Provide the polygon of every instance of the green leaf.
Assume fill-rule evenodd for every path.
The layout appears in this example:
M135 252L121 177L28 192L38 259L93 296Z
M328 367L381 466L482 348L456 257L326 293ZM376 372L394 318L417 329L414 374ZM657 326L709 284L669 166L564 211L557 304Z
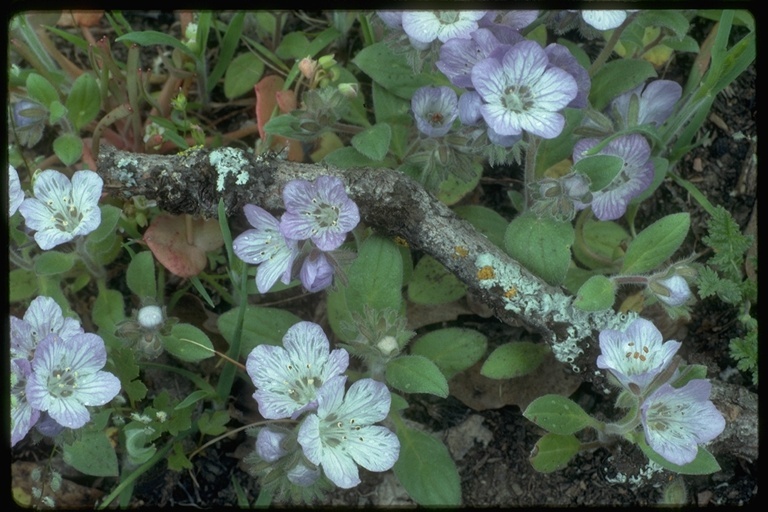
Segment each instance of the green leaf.
M124 429L125 441L125 449L127 453L129 462L135 465L141 465L148 461L155 453L157 449L151 441L151 433L141 427L129 428Z
M392 360L387 364L386 373L386 379L388 384L399 390L410 393L427 393L446 398L449 392L447 380L438 367L431 361L425 357L416 355L404 355Z
M88 244L97 244L114 235L122 210L114 206L108 204L100 205L101 215L101 221L99 227L88 235L87 240Z
M480 372L484 376L493 379L508 379L526 375L537 369L544 358L550 351L549 347L543 343L521 342L510 342L497 347L489 356L483 365Z
M222 410L211 413L205 411L200 417L198 421L198 427L201 433L213 436L216 436L221 434L227 430L226 425L230 419L229 412Z
M125 318L123 296L119 291L110 289L102 289L99 294L94 303L92 311L92 320L101 330L113 332L116 324Z
M612 280L605 276L601 275L596 275L589 278L580 288L574 301L574 306L584 311L600 311L608 309L612 306L615 300L616 286Z
M197 55L187 46L179 40L167 33L149 30L151 31L132 32L125 34L115 39L116 42L136 43L142 46L163 45L170 46L188 55L197 61Z
M11 303L25 300L37 294L38 283L37 276L34 272L24 269L18 268L9 271L9 295L8 299Z
M411 354L425 357L434 362L443 373L447 379L460 372L465 370L475 364L485 353L487 346L487 337L480 332L470 329L455 327L449 327L432 331L418 338L411 346Z
M53 148L56 155L62 162L65 165L71 165L75 163L82 157L83 145L82 139L77 134L65 133L56 138L53 143Z
M359 167L388 167L388 163L385 161L374 160L368 157L353 147L347 146L335 150L325 156L322 160L325 164L343 169L347 169Z
M573 171L581 173L589 177L591 181L590 186L590 190L594 192L601 190L610 184L623 168L624 160L618 156L601 154L584 157L573 165Z
M185 469L192 469L193 465L184 452L182 442L174 442L172 451L168 456L168 468L174 471L181 471Z
M354 58L352 62L373 80L400 98L410 100L416 89L424 86L447 85L447 79L436 74L420 73L414 73L411 66L406 61L404 54L396 53L389 42L379 42L362 49Z
M309 40L303 32L292 32L283 36L278 47L275 51L276 55L282 59L286 60L293 59L300 59L306 57L308 53Z
M431 256L425 255L417 262L408 285L408 299L417 304L442 304L452 302L466 295L466 287L457 277Z
M530 461L534 469L542 473L550 473L565 467L568 463L578 452L580 448L580 442L574 435L560 435L552 433L548 433L537 442L532 452Z
M182 360L190 362L194 362L214 356L213 346L207 335L199 329L189 324L180 323L174 325L170 335L162 336L163 346L169 353Z
M129 289L141 299L148 298L157 298L154 257L150 251L142 251L135 255L129 264L126 273L126 282Z
M510 223L505 234L505 247L508 254L532 272L542 278L551 285L558 285L564 280L571 260L571 253L570 248L574 241L574 233L573 226L568 222L563 222L548 218L539 218L529 212L518 216Z
M224 93L227 98L231 100L250 92L253 91L254 86L262 77L264 70L264 63L258 56L252 53L245 53L236 57L232 61L227 69L224 80Z
M211 71L207 81L207 88L209 94L215 87L220 79L231 67L234 54L239 44L243 29L246 13L241 11L236 13L232 18L227 26L226 31L219 47L219 54L216 63ZM226 94L226 82L225 84L225 96ZM253 84L257 83L254 80ZM227 96L229 99L233 98Z
M84 474L93 476L110 477L115 477L119 475L118 462L115 450L104 431L92 431L84 430L80 435L78 439L71 444L62 444L64 462Z
M650 447L642 436L638 436L637 443L645 455L650 459L664 468L679 474L690 475L708 475L720 471L721 469L714 456L704 448L699 446L695 459L690 463L683 465L677 465L667 460L656 452Z
M386 123L378 123L373 126L353 136L351 140L351 144L355 149L368 158L375 161L379 161L383 160L388 151L392 133L390 126Z
M408 115L410 111L410 102L394 94L377 82L372 83L372 94L376 123L389 122L395 124L406 125L412 122L412 118Z
M461 505L461 483L457 468L445 445L429 434L419 431L403 427L397 428L397 434L401 447L399 457L393 468L394 473L407 492L409 497L422 506L434 506L438 507L457 506Z
M53 125L63 118L68 114L67 108L60 102L58 100L54 100L48 107L49 111L49 124Z
M76 79L66 100L66 104L69 118L72 122L77 130L81 129L96 118L100 110L100 91L99 86L95 78L89 73L83 73Z
M459 216L474 226L478 231L489 239L494 244L503 249L504 247L504 236L509 223L506 219L494 210L481 205L460 205L453 208L454 212Z
M200 389L202 390L197 390L191 393L174 407L174 410L180 410L190 406L201 400L208 398L212 398L217 396L209 390L204 390Z
M49 250L38 255L35 259L34 265L35 271L39 275L56 275L66 272L72 268L75 262L74 253L64 253L57 251Z
M447 205L453 205L459 201L476 188L478 184L484 168L478 162L474 162L467 168L463 169L464 177L459 177L454 174L450 174L445 180L441 182L437 194L439 200Z
M668 29L673 34L675 38L680 39L684 37L688 32L689 28L689 20L679 11L668 9L664 10L646 10L640 11L633 22L643 27L651 26Z
M263 344L282 346L282 339L289 328L302 320L298 316L284 309L256 306L250 305L246 307L241 338L241 346L240 355L245 359L256 346ZM237 319L237 307L219 316L217 323L219 330L224 338L231 344L234 337L234 331Z
M612 221L600 221L590 217L583 223L580 218L576 225L575 241L573 247L573 253L576 260L589 269L597 269L610 267L619 259L623 257L622 246L630 237L629 233L620 225Z
M27 76L26 83L26 88L30 98L35 100L50 109L51 104L55 101L59 101L59 96L57 90L47 79L36 73L31 73Z
M573 434L582 430L587 427L596 425L597 421L590 417L578 404L563 396L554 394L550 394L538 398L529 404L522 415L540 427L555 434L564 435Z
M629 246L625 255L621 273L626 274L637 274L651 271L660 265L674 254L683 242L688 232L690 225L690 213L679 213L669 215L655 222L639 233Z
M605 64L593 77L589 96L591 105L600 112L617 96L634 88L649 78L658 76L652 64L642 59L616 59Z
M368 238L360 245L357 257L350 266L347 274L349 285L346 291L348 305L353 305L358 311L362 313L362 306L366 305L374 309L381 311L388 309L399 311L402 304L402 296L401 292L402 284L403 262L399 249L392 241L386 238L374 235Z

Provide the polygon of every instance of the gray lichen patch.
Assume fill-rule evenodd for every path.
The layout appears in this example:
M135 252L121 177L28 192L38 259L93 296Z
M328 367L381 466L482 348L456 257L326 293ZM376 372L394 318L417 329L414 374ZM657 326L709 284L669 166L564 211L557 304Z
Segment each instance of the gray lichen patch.
M552 351L558 361L573 365L577 357L584 352L583 346L595 331L606 329L624 330L629 323L637 317L636 313L621 314L610 309L596 312L586 312L573 306L573 298L565 294L547 287L540 282L526 275L517 267L502 261L491 253L482 253L475 260L479 287L487 289L501 289L505 309L524 318L537 318L548 324L567 324L566 337L552 344ZM573 371L579 371L578 367L573 366Z
M136 158L131 156L123 156L116 162L117 172L113 174L115 178L125 185L131 187L137 186L137 182L135 178L135 172L138 167L138 162Z
M231 175L236 176L235 181L236 185L243 185L247 183L250 177L248 170L249 163L239 150L232 148L225 147L213 150L209 155L209 163L217 170L217 183L216 188L218 192L223 192L225 187L227 176Z

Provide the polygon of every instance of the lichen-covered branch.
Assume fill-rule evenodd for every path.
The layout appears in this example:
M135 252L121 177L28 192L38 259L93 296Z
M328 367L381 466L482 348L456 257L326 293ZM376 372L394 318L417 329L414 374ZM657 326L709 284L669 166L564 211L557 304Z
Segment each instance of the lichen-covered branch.
M548 285L525 269L416 182L399 172L386 169L357 168L345 170L257 157L233 148L191 150L177 155L149 155L126 152L104 145L99 156L99 173L105 181L105 188L126 198L139 194L156 200L161 208L172 213L189 213L211 218L216 216L219 199L223 199L228 214L240 214L245 204L252 203L274 212L282 208L282 187L294 178L312 180L321 175L334 175L344 180L349 196L358 204L363 221L383 233L402 237L409 245L433 256L451 271L505 323L523 325L540 334L553 348L561 360L576 365L585 340L606 327L618 328L629 319L612 312L589 314L572 307L572 298L559 289Z
M134 154L103 145L98 158L98 172L105 181L105 189L124 198L140 195L156 200L162 209L174 214L189 213L211 218L217 217L219 199L223 200L228 215L239 215L248 202L276 212L283 208L281 192L285 184L294 179L312 180L322 175L337 176L345 182L349 196L357 203L364 222L385 234L402 237L410 246L431 255L457 276L475 295L493 310L498 319L511 325L523 325L541 335L561 361L571 364L574 369L593 370L598 348L595 338L599 331L607 328L620 329L631 320L631 316L608 311L588 313L574 307L572 297L534 276L412 179L399 172L386 169L359 168L346 170L258 157L237 149L230 148L190 150L177 155ZM752 411L748 400L727 386L721 388L727 391L715 401L719 407L740 407L746 414L738 420L744 428L735 429L728 441L720 444L728 452L736 442L746 457L757 453L757 432L749 430L756 413ZM584 371L585 379L592 380L592 371Z

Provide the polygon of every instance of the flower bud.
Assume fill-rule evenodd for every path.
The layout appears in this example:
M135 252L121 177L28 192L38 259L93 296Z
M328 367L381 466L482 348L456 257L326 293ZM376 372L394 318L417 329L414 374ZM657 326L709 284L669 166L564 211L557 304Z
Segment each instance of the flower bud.
M663 302L669 306L679 306L685 303L691 296L691 292L687 282L684 278L679 275L674 275L668 278L656 280L652 279L648 285L651 291Z
M305 57L299 62L298 67L303 76L309 80L312 80L318 68L318 62L310 57Z
M391 355L394 351L399 349L399 345L396 339L392 336L386 336L377 343L377 346L382 353L386 356Z
M137 315L137 320L141 327L148 330L156 330L164 321L162 309L158 306L154 305L148 305L140 309Z

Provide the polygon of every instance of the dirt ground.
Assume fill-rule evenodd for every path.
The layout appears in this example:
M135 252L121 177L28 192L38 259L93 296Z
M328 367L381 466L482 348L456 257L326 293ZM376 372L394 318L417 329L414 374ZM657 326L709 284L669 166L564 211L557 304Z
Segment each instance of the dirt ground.
M477 402L468 391L475 383L458 379L451 382L452 396L445 400L422 395L409 395L408 418L444 439L457 463L462 485L462 499L464 507L587 506L645 506L659 503L664 486L675 477L668 472L645 472L645 457L625 443L578 455L565 469L549 474L536 473L527 459L541 432L521 415L521 409L541 387L523 381L507 389L499 385L499 395L516 395L504 405ZM683 177L696 184L713 204L721 204L732 213L742 230L756 230L756 167L750 164L755 148L749 137L756 136L756 71L754 65L719 96L701 134L708 141L685 158L677 168ZM258 483L241 468L240 457L254 442L241 434L212 446L193 459L194 469L178 473L157 467L138 480L130 507L192 506L205 508L238 504L231 481L236 480L252 501L258 494ZM707 365L710 375L758 392L743 376L731 370L735 365L728 353L728 339L741 335L736 310L710 299L697 302L689 323L668 325L666 329L697 348L688 355L689 362ZM684 477L689 505L742 505L754 502L757 495L757 463L724 454L717 457L723 471L709 476ZM363 483L354 489L336 492L327 497L327 506L415 506L390 472L382 474L362 472ZM706 215L682 188L667 180L658 192L658 199L646 201L638 217L644 226L667 214L683 211L692 212L692 233L684 250L700 250ZM586 411L610 419L612 395L608 397L564 368L552 366L548 380L556 390L571 395ZM59 500L60 507L92 507L93 499L110 491L115 484L114 479L95 479L78 475L61 465L70 501ZM456 304L457 319L445 321L441 326L466 326L485 332L492 346L520 336L520 331L491 318L468 314L472 305ZM504 212L508 184L501 183L505 170L491 168L472 199ZM14 479L27 479L33 462L46 459L50 449L21 443L14 451ZM287 304L302 318L322 323L325 313L321 295L292 299ZM256 411L248 390L231 406L244 412L244 419ZM688 63L674 61L666 71L673 79ZM156 386L165 386L158 377Z

